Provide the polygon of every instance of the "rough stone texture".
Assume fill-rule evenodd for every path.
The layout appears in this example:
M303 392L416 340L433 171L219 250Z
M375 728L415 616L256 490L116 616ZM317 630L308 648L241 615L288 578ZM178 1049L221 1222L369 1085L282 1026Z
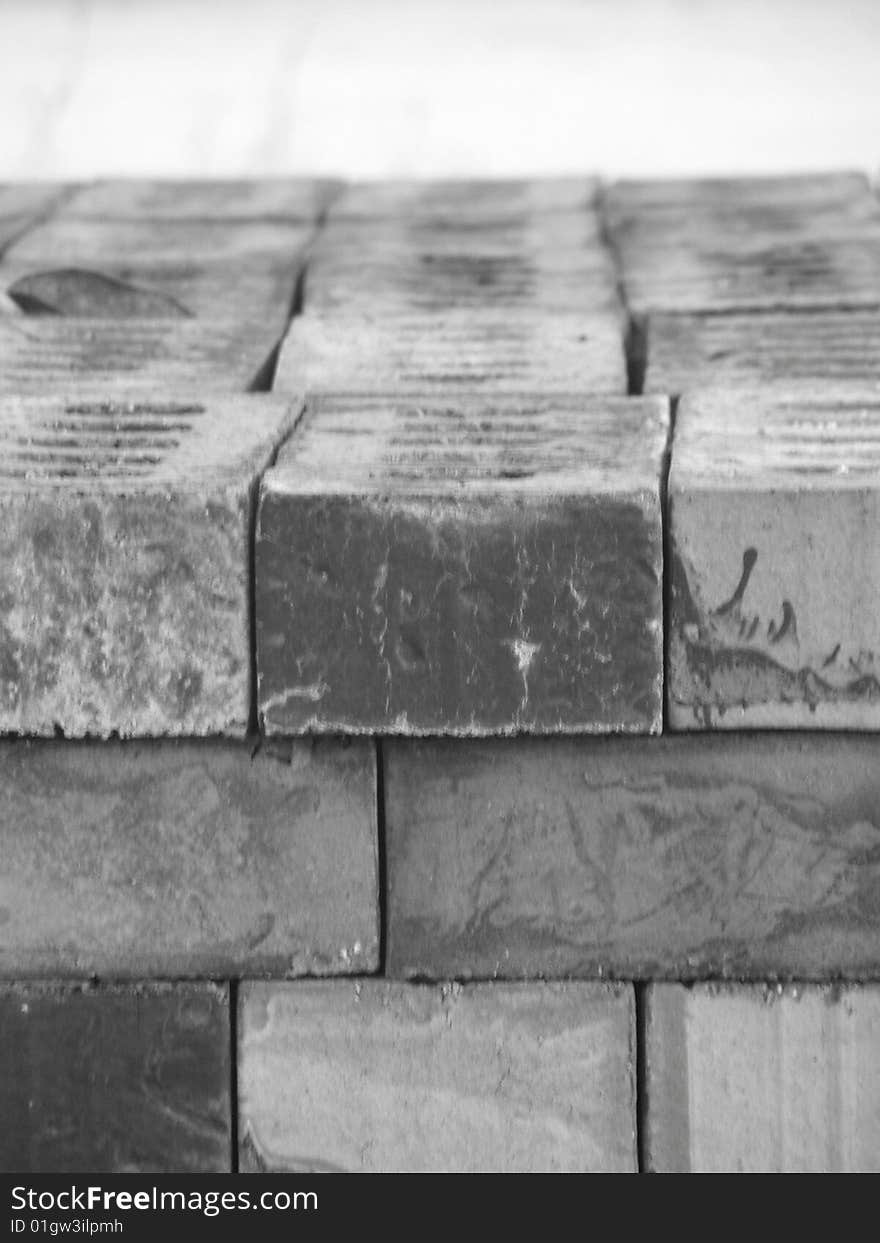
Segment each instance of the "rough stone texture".
M241 1168L247 1171L633 1171L635 1167L634 1008L632 988L595 985L448 986L442 989L375 982L359 984L249 985L242 1001L239 1072Z
M577 741L389 742L383 746L388 892L388 970L392 975L434 978L619 975L628 978L871 978L880 970L880 739L781 735Z
M647 1009L647 1095L646 1144L648 1168L657 1171L743 1172L880 1172L880 988L778 989L660 985L650 988Z
M571 312L542 315L533 310L515 310L501 305L474 313L471 309L452 307L440 314L420 312L372 317L355 313L307 314L294 319L281 348L274 387L279 391L433 394L446 397L478 391L497 393L626 393L623 316L615 309L592 315Z
M880 383L880 313L871 311L850 311L795 314L651 315L648 322L645 392L677 394L714 385L726 388L784 386L803 381L862 382L876 386Z
M109 976L113 978L324 974L372 971L378 968L378 914L375 755L372 744L310 743L242 744L93 744L15 742L0 745L0 974L13 978Z
M513 401L472 398L450 405L427 399L327 398L310 401L302 423L262 482L256 545L256 614L260 710L269 733L316 731L479 734L514 732L650 731L659 729L662 665L660 474L667 432L667 407L657 400L519 398Z
M668 686L670 721L675 728L738 728L744 726L862 728L880 726L880 426L880 401L874 393L819 385L778 391L706 392L685 397L679 406L669 486L672 585L669 623Z
M610 239L620 261L624 291L629 309L640 315L657 310L678 312L833 307L875 307L880 305L880 207L864 177L845 174L804 178L754 179L709 182L621 183L605 192L604 208Z
M135 391L148 401L182 392L211 393L243 392L264 387L263 377L274 339L263 323L246 324L164 316L156 318L117 317L84 319L50 315L0 314L0 397L63 395L76 391L112 401Z
M251 701L249 595L253 493L258 475L299 413L296 405L267 397L170 401L110 400L6 399L0 401L0 569L0 730L37 734L244 734Z
M92 990L17 984L0 987L0 1167L7 1173L192 1173L229 1171L231 1155L228 991L209 984Z
M285 178L250 178L213 180L196 179L130 180L105 180L81 188L67 206L65 215L106 220L127 218L157 220L237 221L258 219L288 222L297 220L314 223L341 189L340 184L327 179Z

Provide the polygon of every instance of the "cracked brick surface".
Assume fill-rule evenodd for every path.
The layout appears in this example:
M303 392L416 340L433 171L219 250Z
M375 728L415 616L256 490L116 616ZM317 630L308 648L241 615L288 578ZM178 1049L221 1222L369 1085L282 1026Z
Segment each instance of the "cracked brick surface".
M647 399L407 401L389 398L319 398L309 404L303 422L262 482L256 549L256 607L260 712L269 733L323 731L474 734L525 732L653 731L659 729L662 658L660 475L668 425L665 403Z
M634 1056L634 1007L631 987L598 984L418 987L367 981L358 984L248 985L243 995L240 1024L240 1124L246 1171L498 1171L632 1171L635 1167Z

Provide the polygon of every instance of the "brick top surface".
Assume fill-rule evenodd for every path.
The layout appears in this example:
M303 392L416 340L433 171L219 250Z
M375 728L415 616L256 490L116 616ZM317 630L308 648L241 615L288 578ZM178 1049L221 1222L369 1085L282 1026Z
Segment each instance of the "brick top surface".
M880 390L870 393L838 385L804 387L800 392L795 385L782 392L744 389L734 393L710 389L685 395L678 410L670 486L697 490L724 487L765 489L769 487L797 490L880 487Z
M456 220L467 219L495 220L542 211L576 211L591 207L595 200L598 186L597 179L588 177L532 180L450 180L353 183L332 204L330 218L369 219L406 216L438 217L453 215Z
M782 312L768 314L730 313L718 315L673 314L650 315L648 336L649 342L645 391L675 394L709 386L736 388L770 384L786 386L802 380L822 379L844 383L862 381L880 387L880 312L850 309L845 313L826 311L801 314Z
M190 487L193 483L248 484L267 461L277 441L294 423L298 409L296 403L262 395L201 397L190 399L109 398L104 396L33 398L0 397L0 495L51 489L121 492Z
M266 219L315 221L339 191L340 184L326 179L284 178L258 179L187 180L173 179L139 180L106 180L84 187L77 192L68 205L67 215L105 219L131 217L155 221L162 219L239 220Z
M678 212L687 209L726 209L739 211L750 208L779 208L807 213L824 209L840 209L857 205L861 208L871 196L869 180L862 172L744 177L731 178L620 180L607 186L602 197L612 217L638 211L652 221L655 214L667 210Z
M513 397L506 399L472 396L445 402L433 397L327 396L309 400L304 418L294 437L283 447L271 475L272 487L290 493L376 493L464 495L487 492L540 493L657 491L668 429L667 402L654 398Z
M78 219L66 211L29 231L5 254L4 265L18 270L28 266L74 266L88 261L96 265L124 262L140 264L161 262L194 265L210 262L227 262L264 255L274 256L280 265L294 258L312 237L312 227L305 222L257 219L240 222L221 219L138 218L134 219Z

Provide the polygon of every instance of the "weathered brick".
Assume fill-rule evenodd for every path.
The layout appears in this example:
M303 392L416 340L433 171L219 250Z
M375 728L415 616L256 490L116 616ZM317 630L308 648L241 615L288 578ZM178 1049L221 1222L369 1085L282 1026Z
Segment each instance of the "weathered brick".
M69 194L72 188L64 183L36 182L19 182L15 183L0 183L0 254L37 221L48 213ZM2 309L2 296L0 296L0 309Z
M428 395L454 399L479 390L488 394L559 393L626 393L623 317L616 308L599 313L561 312L551 315L502 306L488 307L477 314L470 308L451 307L441 313L415 312L374 317L343 312L305 314L294 319L281 348L274 386L277 391Z
M243 995L239 1076L241 1168L248 1171L631 1171L635 1168L634 1063L634 1002L631 988L596 985L504 985L434 988L369 981L359 984L248 985Z
M5 1172L172 1173L222 1172L231 1169L230 1080L230 1035L227 991L210 984L97 989L17 984L0 987L0 1166Z
M112 399L105 395L97 399L0 400L0 485L2 593L0 597L0 730L36 734L244 734L251 703L249 593L252 501L256 479L298 413L291 403L263 397L170 401Z
M647 365L644 386L647 393L677 394L711 386L730 388L784 386L800 381L861 382L875 386L880 382L880 313L873 311L703 315L651 314L647 327Z
M479 734L519 732L649 731L659 729L662 664L660 477L667 427L667 408L657 400L545 398L438 400L327 397L310 402L302 423L262 482L256 545L256 614L260 709L269 733L316 731Z
M593 178L567 178L517 179L391 180L349 183L331 205L329 219L372 221L407 218L460 221L477 227L541 213L592 211L596 203L597 183Z
M444 315L452 307L469 309L476 315L491 309L530 310L534 316L576 312L585 317L619 310L617 276L611 256L603 243L597 215L585 212L531 214L477 224L461 215L383 220L332 221L321 231L310 257L305 288L306 315L338 312L349 318L356 313L373 320L420 314Z
M371 971L378 967L378 915L375 755L372 743L267 743L255 753L252 744L192 743L103 744L7 743L0 745L0 974L11 978L104 976L113 978L321 974Z
M176 219L80 219L64 211L28 233L6 252L0 274L4 290L25 312L58 315L68 318L115 319L123 318L228 321L246 332L259 328L264 336L263 356L267 355L285 328L306 249L313 235L313 226L303 222L284 223L272 220Z
M678 312L833 307L876 307L880 302L880 208L865 178L843 174L825 177L658 183L623 183L610 187L604 198L610 236L620 261L623 285L628 305L637 315L660 310Z
M646 1147L649 1168L658 1171L744 1172L880 1172L880 988L799 988L782 989L659 985L649 989L647 1030Z
M880 738L779 734L622 740L390 741L383 745L388 899L388 972L430 978L618 975L630 978L825 978L877 976L880 958Z
M880 413L878 398L865 390L817 385L776 391L706 392L685 397L679 407L669 483L672 588L669 625L668 684L670 721L675 728L738 728L743 726L860 728L880 726Z
M105 400L123 399L134 391L149 401L179 392L216 393L244 392L260 385L260 378L276 340L264 322L250 324L171 317L147 318L69 318L57 315L34 315L0 314L0 397L66 395L75 391Z
M315 222L341 189L340 184L326 179L280 178L218 179L104 180L81 188L65 207L65 214L70 217L92 217L104 220L127 218L157 220L225 220L236 221L262 219Z

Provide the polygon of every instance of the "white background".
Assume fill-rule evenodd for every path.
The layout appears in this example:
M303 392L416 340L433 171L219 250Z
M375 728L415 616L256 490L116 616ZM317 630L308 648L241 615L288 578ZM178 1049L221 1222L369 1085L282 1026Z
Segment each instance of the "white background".
M860 167L874 171L880 162L880 0L459 0L0 0L0 177L177 174L337 173L360 176L584 172L658 174Z

